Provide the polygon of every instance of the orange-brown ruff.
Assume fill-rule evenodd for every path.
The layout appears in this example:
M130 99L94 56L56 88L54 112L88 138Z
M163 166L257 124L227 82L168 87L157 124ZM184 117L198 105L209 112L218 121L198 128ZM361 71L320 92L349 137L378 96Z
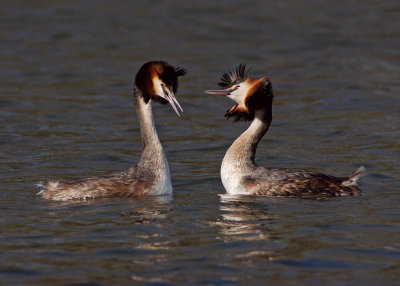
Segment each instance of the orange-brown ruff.
M138 164L122 172L113 174L106 176L101 176L84 179L73 182L67 182L51 181L46 184L38 184L43 189L38 193L45 199L66 201L64 200L77 199L115 197L134 197L146 195L162 195L172 193L172 188L168 163L164 151L157 134L152 114L151 104L153 99L162 103L170 103L175 112L179 115L178 108L183 111L174 95L177 91L178 85L178 77L184 75L186 71L180 68L175 68L163 61L154 61L146 63L142 66L135 77L134 94L135 107L140 126L142 145L142 154Z
M264 168L256 165L254 161L257 145L268 130L272 120L272 107L273 95L272 86L268 78L253 79L249 77L244 64L240 64L234 72L229 72L224 74L219 85L225 88L220 90L207 90L206 93L225 96L235 101L236 105L228 110L225 117L229 118L233 117L237 120L251 120L251 124L245 132L235 140L225 155L221 167L221 178L226 191L230 194L238 194L284 196L328 196L359 195L360 191L357 185L357 180L365 173L365 169L362 165L350 177L336 177L319 173L302 170L270 168Z

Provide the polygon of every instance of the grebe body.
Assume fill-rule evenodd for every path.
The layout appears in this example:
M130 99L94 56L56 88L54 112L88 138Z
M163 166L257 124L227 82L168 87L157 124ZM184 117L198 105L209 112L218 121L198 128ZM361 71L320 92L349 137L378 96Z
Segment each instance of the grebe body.
M227 193L234 195L260 195L283 196L312 196L319 195L328 196L359 195L360 191L357 185L357 180L365 173L365 169L362 165L350 177L337 177L321 173L304 170L277 168L265 168L257 165L254 160L258 144L268 130L272 121L272 106L273 96L272 85L268 78L263 77L256 79L249 77L244 63L240 64L235 71L224 74L219 84L224 89L204 91L209 94L226 96L237 103L224 114L228 119L233 117L235 121L244 120L252 121L248 129L239 136L230 147L224 156L221 167L221 179Z
M39 193L43 199L64 201L74 199L100 198L115 197L136 197L146 195L166 195L172 193L172 187L168 162L156 130L152 112L152 102L157 101L164 104L169 103L177 114L179 115L178 107L182 112L182 109L175 97L178 87L178 77L184 75L186 71L180 68L175 68L163 61L153 61L145 64L141 67L135 77L134 90L134 99L135 107L140 127L142 146L142 152L141 157L137 165L121 172L105 176L100 176L83 179L73 182L51 181L45 184L40 183L41 190Z

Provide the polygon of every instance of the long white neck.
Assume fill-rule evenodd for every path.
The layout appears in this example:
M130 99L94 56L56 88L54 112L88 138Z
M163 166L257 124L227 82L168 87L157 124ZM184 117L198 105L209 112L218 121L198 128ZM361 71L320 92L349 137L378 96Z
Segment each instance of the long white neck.
M239 136L230 147L226 153L222 162L221 169L221 178L224 186L228 193L235 194L241 193L239 182L242 176L250 174L256 166L255 162L254 162L257 146L259 142L268 130L272 119L272 112L270 108L269 110L257 111L253 121L246 131Z
M268 130L271 123L270 111L257 111L255 117L253 121L247 130L240 135L234 142L228 150L224 158L224 162L227 158L232 163L236 163L236 165L247 166L251 167L255 164L254 162L257 146L259 142Z
M147 104L145 101L139 89L135 86L134 99L136 112L140 127L142 146L142 154L139 162L137 166L141 172L148 172L152 173L161 180L159 184L165 184L167 188L169 188L168 192L172 191L169 168L167 159L157 133L152 113L151 99Z
M140 91L135 87L134 100L135 104L135 108L139 123L140 127L142 145L142 149L143 153L151 151L157 151L162 150L162 146L157 133L153 117L152 110L152 104L150 99L146 104L142 96Z

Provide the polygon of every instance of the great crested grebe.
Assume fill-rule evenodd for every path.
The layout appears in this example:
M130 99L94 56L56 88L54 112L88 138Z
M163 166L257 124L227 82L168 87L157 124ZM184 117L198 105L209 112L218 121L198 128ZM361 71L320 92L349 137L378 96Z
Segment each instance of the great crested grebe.
M141 157L137 165L119 173L112 174L107 176L100 176L88 178L72 182L65 182L51 181L46 184L38 183L42 189L39 193L44 199L66 201L64 200L77 199L115 197L135 197L145 195L164 195L172 193L172 188L168 163L167 159L157 133L152 113L152 101L157 101L165 104L169 103L179 116L178 108L183 111L175 97L178 87L178 77L186 74L186 70L181 68L176 68L163 61L152 61L144 64L140 69L136 75L134 85L134 99L135 107L140 127L142 146L142 152Z
M248 120L252 122L248 129L237 138L225 154L221 167L221 180L228 194L233 194L284 196L312 196L317 195L328 196L359 195L360 191L357 186L357 180L365 173L365 169L362 165L350 177L336 177L319 173L303 170L275 168L264 168L256 165L254 161L257 145L268 130L272 120L272 106L273 96L272 85L268 78L263 77L255 79L248 76L248 71L245 64L240 64L235 71L223 74L219 86L225 89L217 90L207 90L205 93L225 96L237 103L225 113L225 117L229 118L233 117L235 121L242 120Z

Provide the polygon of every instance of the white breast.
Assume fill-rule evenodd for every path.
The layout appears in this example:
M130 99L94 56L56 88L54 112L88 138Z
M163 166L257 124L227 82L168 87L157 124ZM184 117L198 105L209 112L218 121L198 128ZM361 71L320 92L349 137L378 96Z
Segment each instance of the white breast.
M158 183L155 188L154 195L167 195L172 194L172 185L170 175L169 165L164 152L163 150L163 168L160 168L156 171L158 172L157 177L160 178Z
M242 186L240 182L241 182L243 175L241 171L243 169L239 162L232 162L229 157L230 156L225 155L221 167L221 179L225 189L227 193L233 195L246 194L246 192Z

